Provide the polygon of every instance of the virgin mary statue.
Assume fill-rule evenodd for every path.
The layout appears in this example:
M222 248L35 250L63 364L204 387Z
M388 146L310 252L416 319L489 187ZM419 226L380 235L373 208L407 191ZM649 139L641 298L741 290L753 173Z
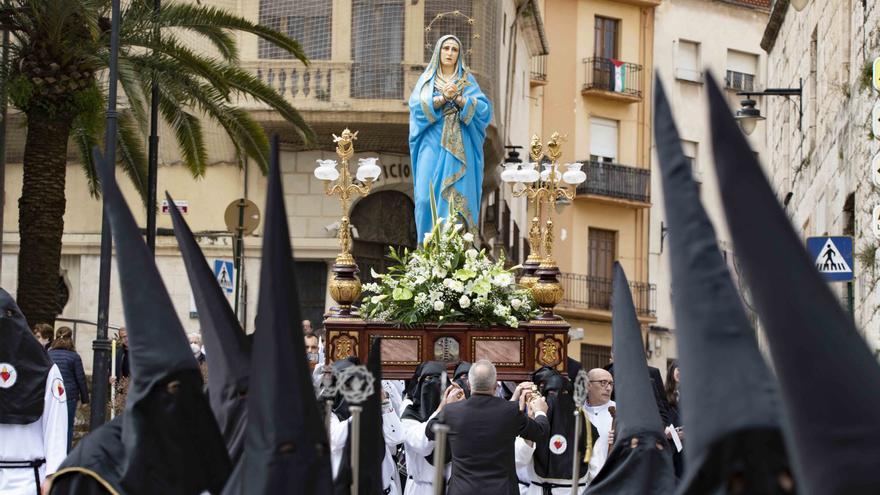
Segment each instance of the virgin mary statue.
M431 190L437 202L438 218L447 218L451 202L455 206L455 214L462 216L469 230L477 233L483 175L483 144L487 127L492 115L492 106L461 59L461 41L453 35L446 35L437 40L430 62L420 77L409 98L410 120L409 142L414 181L415 216L419 242L432 229Z

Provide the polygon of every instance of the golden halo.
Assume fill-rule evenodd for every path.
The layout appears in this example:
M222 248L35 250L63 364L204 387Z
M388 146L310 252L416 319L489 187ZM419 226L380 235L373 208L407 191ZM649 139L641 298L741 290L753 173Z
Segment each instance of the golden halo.
M475 26L475 18L470 17L458 10L448 12L438 13L425 28L425 33L431 33L434 23L448 16L455 17L461 17L465 19L467 24L471 26ZM471 54L473 50L472 46L470 46L464 51L463 56L466 56ZM480 39L480 33L472 33L471 38L473 40ZM425 47L432 50L434 43L425 43Z

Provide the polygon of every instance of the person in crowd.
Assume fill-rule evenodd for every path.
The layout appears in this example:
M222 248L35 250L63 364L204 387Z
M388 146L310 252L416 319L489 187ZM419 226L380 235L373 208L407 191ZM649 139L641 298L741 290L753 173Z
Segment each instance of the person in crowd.
M40 343L33 338L33 333L13 298L4 290L0 288L0 493L7 495L31 495L40 493L40 486L47 476L55 472L67 454L66 446L68 439L67 426L66 387L59 367L52 362Z
M205 362L204 346L202 345L202 341L200 333L196 332L192 332L187 334L189 345L192 352L196 360L200 365Z
M71 447L75 418L78 402L89 404L89 392L81 358L75 350L72 330L68 327L60 327L49 351L49 357L58 367L62 376L66 391L66 402L68 413L68 420L67 451L69 452Z
M121 377L128 378L130 375L130 366L127 331L125 327L120 327L117 332L117 342L115 366L116 377ZM111 375L110 380L110 384L115 384L115 377Z
M452 461L452 469L447 494L451 495L483 493L515 495L519 493L518 482L516 475L514 444L517 436L539 443L547 442L549 423L546 415L547 405L543 398L527 394L521 401L528 401L528 407L534 410L535 419L529 418L518 406L517 402L508 401L494 396L497 382L496 367L488 360L479 360L470 367L468 379L472 396L466 400L449 404L436 416L428 421L425 433L429 440L435 440L433 425L440 420L450 428L448 440Z
M589 480L594 479L604 464L609 451L609 444L613 442L613 437L610 436L613 421L613 417L609 409L617 405L611 398L614 385L613 376L608 371L598 368L588 371L587 396L587 402L584 409L590 422L598 432L598 437L593 446L592 455L589 462Z
M319 338L312 332L304 333L304 341L307 361L312 378L313 385L317 385L321 381L323 374L323 366L319 361Z
M311 321L307 319L303 319L305 320L302 320L302 326L303 334L314 333L314 331L312 327Z
M44 323L39 323L33 326L33 334L47 352L50 348L55 335L54 327L52 325Z
M672 361L668 368L665 388L667 401L669 406L668 413L669 424L676 428L680 440L683 440L683 433L681 417L679 412L680 390L680 371L678 361ZM683 457L682 452L673 451L673 461L676 477L680 479L684 470ZM667 437L671 439L671 432L667 432Z
M404 495L430 495L434 494L433 483L435 475L434 442L427 438L425 430L428 420L444 408L446 404L460 400L458 394L453 394L449 399L449 393L441 390L442 376L447 372L444 364L435 360L419 365L417 378L409 393L410 397L400 419L404 435L404 447L407 471L407 479Z
M404 440L404 434L399 417L395 411L385 390L381 388L382 431L385 444L385 455L382 461L382 476L386 495L401 495L400 481L397 475L397 465L393 458L394 451ZM331 465L334 479L337 479L342 471L341 467L344 451L349 434L351 419L348 402L343 398L341 393L337 392L330 423L330 431ZM346 359L335 361L332 366L335 375L349 367L359 364L359 359L351 357Z
M466 398L470 398L470 389L467 380L468 373L472 364L466 361L461 361L456 367L452 378L453 382L459 385L465 393Z
M588 463L592 445L598 437L598 430L580 414L574 417L575 407L582 407L573 400L573 387L568 377L549 367L543 367L532 375L537 387L548 403L548 419L550 424L549 441L535 446L531 467L530 478L531 486L529 491L530 495L569 495L572 491L573 463L577 458L578 466L578 492L583 491L588 482L589 470ZM579 429L578 448L575 452L575 421L581 422Z

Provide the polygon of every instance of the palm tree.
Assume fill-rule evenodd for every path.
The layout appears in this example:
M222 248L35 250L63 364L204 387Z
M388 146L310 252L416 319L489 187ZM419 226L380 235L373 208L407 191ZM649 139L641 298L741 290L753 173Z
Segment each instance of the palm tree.
M68 144L72 138L78 148L92 195L98 197L100 188L90 150L102 142L107 87L101 76L109 64L110 0L5 0L0 9L0 29L10 30L12 37L9 80L9 102L25 114L27 131L23 160L23 182L19 216L18 303L30 323L53 322L58 313L57 294L65 201L65 177ZM265 171L269 148L266 134L247 112L230 103L243 96L267 104L292 124L305 142L313 142L314 134L295 109L270 87L239 67L235 31L251 33L272 43L306 63L304 53L295 39L213 7L165 2L157 13L153 9L153 0L129 0L122 10L118 70L120 96L127 102L118 117L117 161L146 201L146 159L143 142L148 130L147 96L154 77L159 85L159 113L172 130L184 163L196 178L206 172L207 152L200 119L207 118L220 125L234 144L240 165L249 156ZM209 43L213 55L193 50L183 37Z

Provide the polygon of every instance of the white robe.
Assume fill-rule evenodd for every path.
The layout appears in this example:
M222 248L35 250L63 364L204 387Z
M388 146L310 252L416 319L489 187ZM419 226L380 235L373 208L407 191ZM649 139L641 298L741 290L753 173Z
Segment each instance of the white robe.
M608 438L613 419L607 408L617 405L614 401L610 401L605 404L593 407L586 404L584 408L590 421L597 429L599 436L593 447L592 456L589 463L589 480L592 481L596 476L604 464L609 453Z
M44 397L44 409L42 417L38 421L25 425L0 424L0 461L25 461L44 458L47 462L39 468L40 484L44 481L46 476L55 472L67 454L67 416L66 391L62 394L53 391L53 383L64 385L58 366L53 365L48 373ZM0 492L4 495L33 495L39 492L34 485L34 472L32 468L0 468Z
M391 487L390 495L401 495L400 482L396 464L392 456L396 450L396 446L403 442L403 432L398 415L393 410L383 414L383 434L386 446L386 451L382 464L383 487ZM331 464L334 480L338 475L344 447L348 437L348 426L351 420L350 418L345 421L339 421L334 413L331 417L330 437L331 447Z
M521 437L517 437L514 444L515 454L515 464L518 478L520 482L518 487L521 495L526 495L530 489L530 485L523 483L531 483L533 471L532 466L532 458L536 447L534 442L529 443Z
M404 495L433 495L433 482L435 474L435 467L428 463L425 457L434 451L434 441L428 440L425 434L425 428L429 420L436 416L436 411L424 422L408 419L400 420L404 433L404 446L408 479L405 486ZM451 463L445 466L444 478L448 480L451 472ZM411 402L408 398L401 405L405 409Z

